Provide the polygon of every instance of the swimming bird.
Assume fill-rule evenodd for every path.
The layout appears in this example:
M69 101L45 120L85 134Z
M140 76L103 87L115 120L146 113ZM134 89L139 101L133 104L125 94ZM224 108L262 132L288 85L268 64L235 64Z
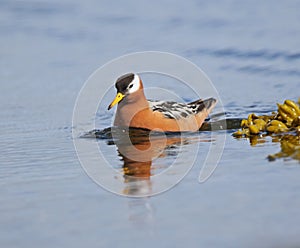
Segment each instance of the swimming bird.
M114 105L118 104L114 122L114 126L131 127L168 132L198 131L201 126L217 102L213 97L205 100L200 99L189 103L182 103L171 101L157 101L147 100L144 93L144 89L142 81L139 75L134 73L128 73L118 78L115 84L117 91L117 95L108 107L109 111Z

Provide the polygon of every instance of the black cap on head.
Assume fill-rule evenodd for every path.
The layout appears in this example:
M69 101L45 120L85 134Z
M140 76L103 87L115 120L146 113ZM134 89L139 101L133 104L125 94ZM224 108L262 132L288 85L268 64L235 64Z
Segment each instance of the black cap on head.
M128 73L128 74L123 75L117 79L115 86L118 92L125 92L129 84L134 80L134 76L136 76L132 73Z

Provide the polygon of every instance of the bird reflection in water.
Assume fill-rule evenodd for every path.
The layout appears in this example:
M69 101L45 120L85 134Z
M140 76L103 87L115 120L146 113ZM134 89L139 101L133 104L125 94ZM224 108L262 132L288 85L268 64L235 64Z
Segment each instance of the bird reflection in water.
M120 131L113 132L114 142L118 149L119 156L123 162L122 170L124 177L125 189L124 187L123 193L130 196L151 195L152 189L151 177L159 173L159 168L153 168L152 162L162 158L171 157L175 159L184 140L179 133L170 135L160 132L151 131L140 129L131 128ZM168 165L164 163L163 168L167 169ZM168 163L167 159L163 162Z
M167 188L173 179L177 182L179 179L178 174L185 175L193 164L193 160L197 155L197 159L205 159L206 153L202 148L202 153L198 153L198 146L194 143L210 143L215 140L211 134L211 130L224 130L224 127L228 127L228 129L234 128L240 123L240 119L230 119L228 120L223 119L213 122L205 122L199 131L202 132L166 132L150 131L145 129L114 127L108 128L101 130L95 129L83 135L82 138L95 138L105 140L107 145L117 146L118 155L122 162L122 166L116 164L115 157L108 156L107 159L112 159L110 164L117 170L116 178L122 181L122 186L116 192L130 196L147 196L156 194ZM177 160L176 167L170 168ZM169 170L167 174L161 172ZM160 181L162 175L166 176ZM122 176L120 178L120 171Z

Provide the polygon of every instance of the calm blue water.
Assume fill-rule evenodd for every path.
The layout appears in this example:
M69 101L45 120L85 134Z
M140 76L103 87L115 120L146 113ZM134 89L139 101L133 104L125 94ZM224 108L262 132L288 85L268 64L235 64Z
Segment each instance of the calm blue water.
M84 172L77 158L72 139L72 116L75 100L84 82L93 71L110 60L130 52L156 50L178 54L190 60L204 70L213 82L221 97L229 117L242 118L252 111L260 114L276 109L276 103L288 98L296 100L299 96L300 76L300 3L296 1L213 1L193 1L177 3L173 1L116 3L109 1L1 1L0 2L0 151L0 247L133 247L299 247L300 166L298 162L281 160L271 163L266 160L266 155L279 151L279 145L268 141L252 148L247 140L235 140L228 132L224 152L216 171L206 183L199 184L197 180L201 166L196 164L184 180L171 190L155 197L138 199L117 196L106 191L93 182ZM107 146L103 140L98 142L111 153L111 159L119 160L114 146ZM205 152L210 142L199 142Z

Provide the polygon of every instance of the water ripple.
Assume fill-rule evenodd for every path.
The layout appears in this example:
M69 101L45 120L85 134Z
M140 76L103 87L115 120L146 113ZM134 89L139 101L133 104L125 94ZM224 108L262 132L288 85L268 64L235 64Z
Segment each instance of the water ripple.
M263 66L247 65L248 66L243 66L238 68L238 70L246 72L255 73L262 73L266 75L270 75L268 74L274 75L275 73L275 75L294 76L300 76L300 71L299 71L295 69L274 69L270 67Z
M299 77L300 75L300 71L296 69L292 68L280 69L273 66L271 66L255 65L251 64L249 65L240 66L236 65L228 65L220 67L220 69L225 70L235 70L239 72L242 72L252 74L261 74L267 76L267 75L280 76L290 76L288 77L294 76Z
M16 3L9 1L4 1L0 3L1 9L10 12L18 16L33 16L31 15L39 16L43 16L48 15L46 16L61 14L74 14L75 7L74 3L73 5L65 3L57 2L47 2L27 1L25 2L19 1Z
M242 50L234 48L225 48L217 49L203 48L199 48L197 49L191 49L186 52L189 56L196 55L207 55L217 57L225 58L229 57L233 58L246 59L252 58L269 60L280 59L284 59L288 61L300 60L300 52L277 51L267 50L269 49L247 50Z

